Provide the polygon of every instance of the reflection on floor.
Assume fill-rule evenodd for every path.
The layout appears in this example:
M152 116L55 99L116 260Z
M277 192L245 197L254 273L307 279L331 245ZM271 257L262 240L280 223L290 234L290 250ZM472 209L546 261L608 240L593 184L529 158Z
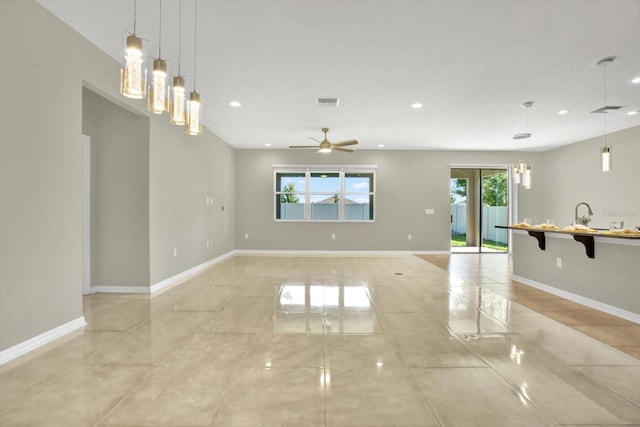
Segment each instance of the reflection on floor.
M481 248L477 246L451 246L451 252L455 254L456 253L473 253L477 254L481 252L486 253L501 253L505 254L507 251L502 251L495 249L487 247L483 247Z
M585 306L511 280L511 267L510 256L481 256L419 255L419 257L439 266L460 277L468 280L482 287L544 315L628 354L640 359L640 325L632 322Z
M640 361L632 357L634 344L619 347L630 355L581 333L601 328L616 328L615 340L637 337L637 325L600 323L570 327L552 319L551 311L575 321L579 308L510 281L508 257L499 255L463 255L427 257L431 262L412 256L333 257L236 256L156 296L97 294L84 299L87 329L0 367L0 426L469 426L640 425Z

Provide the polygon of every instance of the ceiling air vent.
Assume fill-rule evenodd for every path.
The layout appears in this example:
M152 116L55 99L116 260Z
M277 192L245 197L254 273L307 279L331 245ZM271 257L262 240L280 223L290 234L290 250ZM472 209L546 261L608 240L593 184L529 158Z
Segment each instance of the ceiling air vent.
M606 105L590 112L591 113L606 113L615 111L621 108L624 108L621 106L610 106Z
M321 107L338 107L339 102L339 98L316 98L317 105Z

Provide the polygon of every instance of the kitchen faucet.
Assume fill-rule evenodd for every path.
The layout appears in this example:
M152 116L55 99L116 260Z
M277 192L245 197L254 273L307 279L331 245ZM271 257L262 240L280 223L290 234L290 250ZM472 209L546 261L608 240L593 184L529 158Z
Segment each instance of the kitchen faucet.
M588 215L591 216L593 215L593 212L591 208L588 203L584 202L581 202L577 204L575 208L575 215L574 224L577 224L578 222L578 208L580 205L584 205L587 207L588 211Z

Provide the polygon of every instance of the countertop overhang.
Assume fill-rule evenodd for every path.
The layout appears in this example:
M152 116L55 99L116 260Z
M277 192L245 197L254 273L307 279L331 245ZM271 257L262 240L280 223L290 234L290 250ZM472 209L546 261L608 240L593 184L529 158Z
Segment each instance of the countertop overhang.
M601 230L586 231L579 231L530 226L523 226L517 225L515 226L495 226L496 228L513 230L527 233L538 241L538 245L541 250L546 250L546 238L548 233L550 237L567 238L572 238L584 245L587 257L591 258L595 258L595 242L600 242L610 244L622 244L634 246L640 246L640 232L636 233L629 233L605 231Z

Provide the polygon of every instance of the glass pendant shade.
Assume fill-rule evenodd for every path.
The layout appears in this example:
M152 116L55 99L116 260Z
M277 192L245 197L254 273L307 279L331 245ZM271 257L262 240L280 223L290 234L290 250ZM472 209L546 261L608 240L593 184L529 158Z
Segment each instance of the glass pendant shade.
M189 95L189 100L187 104L187 118L185 130L188 135L201 135L202 131L202 128L200 120L202 103L202 98L200 94L196 91L192 91Z
M121 86L120 91L122 95L135 99L143 99L146 95L146 72L143 68L142 40L134 34L127 37L126 46L126 50L124 66L121 70L120 81L121 79Z
M532 170L531 166L526 163L522 160L521 160L514 166L513 170L514 184L518 185L520 184L526 189L530 189L532 181Z
M606 146L601 148L601 163L602 171L605 172L609 172L611 169L611 152L610 147Z
M521 182L521 173L520 169L518 165L516 165L514 169L514 183L516 184L520 184Z
M531 166L527 165L524 171L524 173L522 177L522 184L526 190L531 188L532 180L531 171Z
M602 59L596 63L597 66L602 66L603 70L603 78L604 106L602 108L591 112L603 112L604 130L604 147L601 147L600 154L601 166L602 172L611 172L611 152L610 147L607 146L607 115L608 111L607 102L607 89L606 66L612 63L616 58L615 56L611 56Z
M525 171L527 167L526 163L522 160L520 160L518 166L518 168L521 174L523 174Z
M170 116L170 123L181 126L185 125L186 121L185 106L185 85L184 78L180 76L173 77L173 85L171 89Z
M162 114L169 111L169 89L167 86L167 66L165 61L159 58L156 58L153 63L153 73L152 82L149 86L149 101L148 108L150 112L157 114Z

